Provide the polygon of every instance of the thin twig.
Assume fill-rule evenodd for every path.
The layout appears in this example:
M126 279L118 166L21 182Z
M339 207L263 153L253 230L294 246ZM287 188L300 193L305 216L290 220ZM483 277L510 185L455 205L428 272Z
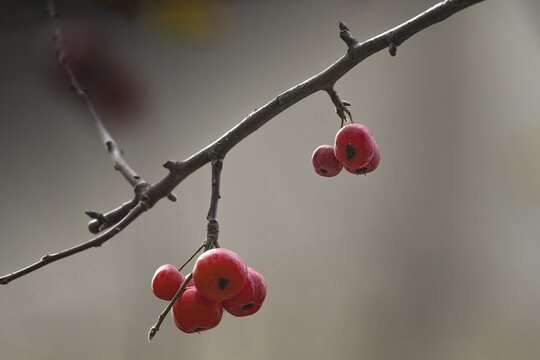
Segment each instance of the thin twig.
M148 186L141 195L145 208L150 208L163 198L167 197L186 177L206 164L217 158L223 159L226 153L241 141L280 113L296 103L318 91L332 88L337 81L355 66L368 57L392 45L396 47L415 34L424 29L439 22L460 11L485 0L446 0L434 6L408 21L375 37L349 48L346 54L325 70L284 92L262 107L254 111L234 127L215 141L183 161L167 161L163 166L170 171L167 175L154 185ZM49 12L54 20L56 13L53 7ZM63 59L59 56L59 63L63 64Z
M84 102L90 113L92 120L98 131L100 137L114 163L114 168L120 172L132 187L144 182L144 181L129 165L126 161L121 150L106 128L96 109L86 91L73 72L69 59L69 54L65 47L65 37L60 25L58 13L56 9L54 0L49 0L47 4L47 11L54 27L53 34L54 32L53 40L55 48L57 60L59 65L64 71L70 80L71 88Z
M162 311L158 317L158 321L153 325L148 334L148 339L150 342L159 330L161 324L172 307L182 292L186 287L189 282L192 278L192 273L189 273L173 298L169 303L167 307Z
M102 142L105 146L114 163L114 169L120 172L123 176L134 189L136 193L136 198L145 190L148 185L131 167L124 158L123 152L108 131L89 96L84 88L80 83L73 71L69 59L69 54L65 47L65 39L59 19L59 15L56 9L54 0L48 0L47 5L47 12L54 26L53 34L53 40L57 60L59 67L63 69L70 81L70 87L84 102L88 110ZM111 211L105 214L101 214L97 212L90 212L91 214L100 215L89 222L88 227L91 233L96 234L114 225L130 211L137 203L137 201L131 201L123 204L118 208ZM166 195L172 201L176 201L176 197L172 192Z
M204 243L190 256L191 257L187 259L182 266L178 268L178 271L182 271L183 268L199 253L204 247Z
M137 195L134 199L121 205L121 206L108 212L104 214L98 213L92 211L88 211L85 213L93 219L88 224L89 231L94 234L96 234L111 226L115 224L128 214L130 210L137 205L138 201Z
M211 200L209 210L207 216L208 223L207 230L207 235L205 243L205 251L209 250L213 246L219 247L218 240L219 228L219 224L217 218L217 212L218 202L221 197L220 194L220 180L223 163L222 159L216 159L212 161L211 193Z
M220 179L221 173L223 166L223 161L218 159L213 161L212 162L212 166L211 189L211 200L209 210L207 216L207 221L217 221L217 208L219 199L221 198L220 193Z
M52 254L45 254L40 260L35 263L17 271L0 277L0 284L5 285L14 280L20 277L36 270L46 265L61 259L88 249L94 247L98 247L113 237L125 228L147 209L143 203L140 203L135 207L119 222L113 227L99 236L86 242L65 250Z

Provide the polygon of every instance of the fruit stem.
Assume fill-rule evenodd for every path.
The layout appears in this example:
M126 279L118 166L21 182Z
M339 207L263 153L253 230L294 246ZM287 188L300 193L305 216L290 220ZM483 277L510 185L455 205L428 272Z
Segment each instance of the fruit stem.
M148 334L148 338L149 342L152 340L159 330L161 324L178 298L187 286L187 285L192 278L192 273L189 273L173 298L169 303L167 307L162 311L158 317L158 321L153 325Z
M326 91L330 97L336 108L336 114L340 117L341 121L340 129L342 128L346 122L353 123L352 115L350 111L348 110L346 106L350 106L350 103L341 99L338 94L333 87L326 89Z

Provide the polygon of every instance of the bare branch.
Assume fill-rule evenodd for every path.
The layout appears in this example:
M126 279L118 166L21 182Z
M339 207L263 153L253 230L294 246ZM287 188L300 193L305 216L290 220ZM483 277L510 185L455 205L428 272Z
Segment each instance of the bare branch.
M185 160L180 162L169 161L164 165L170 173L157 183L149 188L146 194L151 205L163 198L189 175L212 160L212 156L219 155L223 158L227 152L241 141L277 115L296 103L317 91L331 89L338 80L359 63L368 57L392 45L396 47L415 34L428 27L444 20L450 16L466 8L485 0L446 0L434 6L408 21L392 29L348 49L347 53L325 70L284 92L265 105L250 114L237 125L215 141Z
M55 48L58 65L64 70L70 81L70 87L84 102L90 114L102 142L105 146L114 163L114 169L120 172L132 187L134 187L137 195L144 191L147 184L130 166L123 156L123 152L108 131L86 91L77 78L71 67L69 59L69 55L65 47L65 37L58 19L59 15L56 9L54 0L49 0L47 4L47 12L53 23L54 28L53 33L53 41ZM102 216L98 216L88 223L89 231L95 234L112 226L127 214L129 210L135 206L137 202L133 201L124 204L118 208L113 210ZM176 201L176 197L172 192L166 195L172 201ZM91 214L100 215L100 213L94 212Z
M100 137L114 163L114 168L121 173L131 186L135 187L139 183L144 182L138 174L131 168L123 157L123 153L104 125L103 121L97 112L95 107L81 84L73 72L69 60L69 55L65 47L65 38L59 22L59 17L55 7L55 0L48 0L47 12L53 23L54 28L53 33L53 42L55 47L57 60L59 65L64 71L70 80L71 88L84 102L90 113L92 120L98 131Z
M212 171L211 194L211 201L207 217L208 222L217 221L217 207L219 199L221 198L220 193L220 178L223 165L223 160L214 160L212 163Z
M5 285L14 280L38 269L46 265L61 259L88 249L94 247L98 247L113 237L125 228L147 209L143 203L139 203L136 207L131 210L124 218L113 227L99 236L86 242L60 252L53 254L46 254L37 262L24 268L10 274L0 277L0 284Z
M56 254L44 256L40 261L16 272L0 278L0 284L6 284L10 281L35 270L49 263L94 246L98 246L115 235L143 212L170 194L186 177L206 164L225 157L228 151L245 138L276 116L291 106L318 91L332 89L335 83L350 70L366 58L388 47L391 53L406 40L423 29L442 21L456 13L483 0L445 0L406 22L366 41L354 44L348 49L347 53L325 70L282 93L265 105L254 111L234 127L215 141L182 162L168 161L163 165L170 172L156 184L145 186L139 197L139 204L134 208L113 228L96 238L75 247ZM144 182L125 162L121 152L106 131L100 130L102 138L119 169L132 186ZM86 102L98 129L102 129L102 125L88 97L75 78L68 65L66 71L72 82L74 90ZM66 54L61 45L63 37L57 25L54 37L57 48L57 58L60 66L65 67ZM54 8L54 2L50 0L48 9L52 20L56 23L57 14ZM217 222L209 222L208 234L212 235L212 231L217 231ZM210 243L207 238L206 246Z

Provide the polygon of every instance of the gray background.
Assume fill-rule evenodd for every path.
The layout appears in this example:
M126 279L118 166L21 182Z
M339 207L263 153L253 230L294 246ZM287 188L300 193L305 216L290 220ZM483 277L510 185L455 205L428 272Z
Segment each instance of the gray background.
M317 93L282 113L231 151L224 162L220 208L220 244L236 252L266 277L269 295L259 314L243 319L225 315L219 327L199 335L180 334L169 317L152 343L147 342L146 333L166 304L152 295L149 282L156 268L165 263L181 264L204 239L210 192L210 170L207 165L178 186L179 203L162 202L102 248L89 250L51 265L0 288L0 349L2 359L300 359L537 359L540 352L540 180L540 100L540 11L536 2L491 0L466 10L414 36L398 49L397 58L383 51L367 59L339 81L335 89L352 104L353 118L371 129L381 147L382 161L376 173L358 177L345 172L329 180L315 175L309 159L316 146L331 143L340 124L327 94ZM114 125L111 130L133 167L152 183L167 173L160 165L169 159L183 159L217 138L250 112L283 91L327 67L346 51L337 31L338 20L346 22L360 41L393 27L427 9L435 1L340 1L221 1L225 21L212 29L218 35L198 41L159 36L147 27L90 3L70 4L66 14L97 16L112 26L111 39L146 79L151 99L149 110L127 125ZM130 186L114 171L83 107L65 87L54 88L40 61L50 29L40 2L3 1L0 7L0 157L1 169L0 273L8 273L51 253L90 239L83 210L108 210L131 198Z

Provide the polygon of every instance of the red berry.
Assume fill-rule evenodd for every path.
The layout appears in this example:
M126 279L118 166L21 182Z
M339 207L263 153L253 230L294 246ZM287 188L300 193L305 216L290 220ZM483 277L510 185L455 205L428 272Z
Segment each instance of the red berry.
M380 162L380 150L377 144L374 145L376 145L374 154L372 158L367 164L360 168L355 169L351 168L345 167L346 170L350 172L358 175L361 174L366 174L371 172L375 170L378 166Z
M192 286L186 288L174 304L172 308L172 315L175 325L182 331L188 333L198 332L210 329L216 327L222 319L223 309L220 302L216 300L210 300L200 295L196 288Z
M166 264L168 265L163 265L157 269L152 279L151 285L153 292L157 297L161 299L170 301L174 296L178 290L185 279L185 278L181 272L173 266Z
M228 300L221 301L223 308L233 315L241 317L253 314L259 310L263 303L266 295L266 283L262 275L252 268L248 268L248 273L246 281L240 292L234 297Z
M243 260L235 253L229 250L221 248L216 248L205 252L196 261L193 271L193 278L195 286L201 295L209 299L216 300L225 300L234 297L242 289L247 277L247 268Z
M130 64L120 57L116 51L116 46L112 42L106 27L95 24L81 22L77 22L70 25L66 24L66 33L70 33L63 43L65 54L64 60L76 77L80 85L89 95L99 112L109 113L114 116L104 116L104 121L113 121L117 124L126 123L144 110L147 103L145 84L140 74L131 68ZM64 76L61 83L65 83Z
M340 129L336 135L334 150L336 158L340 162L346 167L353 169L363 168L372 158L375 152L375 141L371 133L368 128L360 124L349 124Z
M334 152L334 147L327 145L320 145L314 152L312 156L312 163L317 173L322 176L328 177L332 177L337 175L342 170L343 166L336 158Z

